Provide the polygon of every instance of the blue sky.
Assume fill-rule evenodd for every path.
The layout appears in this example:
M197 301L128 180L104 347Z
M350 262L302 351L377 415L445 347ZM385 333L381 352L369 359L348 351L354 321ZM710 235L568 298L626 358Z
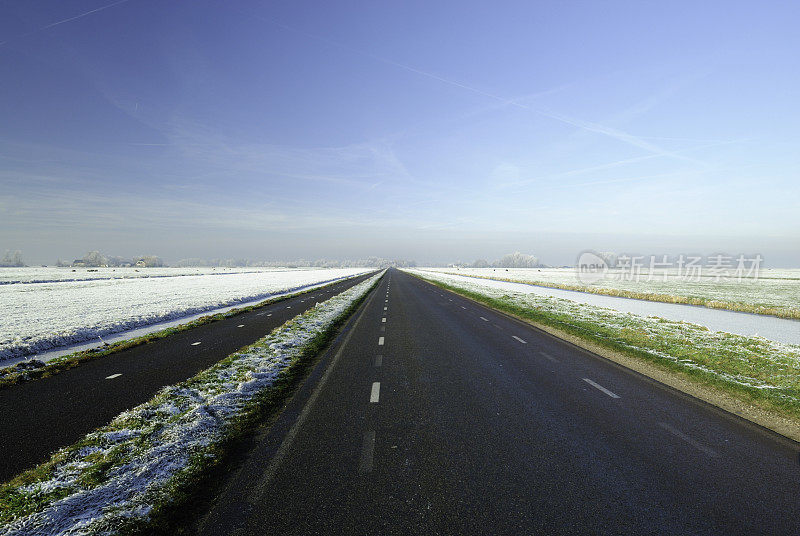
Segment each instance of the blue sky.
M423 262L496 257L518 249L554 264L570 263L585 248L645 253L762 253L771 266L800 266L800 137L797 129L800 107L800 4L793 2L299 2L0 0L0 249L21 249L29 262L51 262L97 249L110 254L156 253L170 261L188 257L248 257L254 259L384 256L414 258Z

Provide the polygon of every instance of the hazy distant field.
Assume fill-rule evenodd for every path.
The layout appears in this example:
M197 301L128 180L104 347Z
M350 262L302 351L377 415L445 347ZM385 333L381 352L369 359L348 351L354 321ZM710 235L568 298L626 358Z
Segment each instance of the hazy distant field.
M101 336L257 299L322 282L366 272L360 268L337 269L261 270L242 273L231 270L194 269L142 269L138 272L106 269L96 272L77 269L26 268L0 270L6 281L53 281L53 274L106 276L102 279L35 283L16 283L0 284L0 360L31 354L56 347L96 339ZM127 274L125 278L109 278L111 274ZM147 274L152 277L127 277L132 274ZM156 274L170 277L153 277Z
M757 280L744 279L740 282L733 279L716 281L714 277L701 277L699 281L686 281L675 277L675 272L667 272L668 281L663 281L663 272L659 272L648 282L646 273L637 281L620 280L619 274L611 273L604 279L590 286L584 285L577 279L575 270L570 268L557 269L453 268L424 268L428 270L529 283L546 286L641 299L679 303L685 303L800 319L800 269L762 270Z
M268 268L252 267L230 268L219 267L215 268L205 267L183 268L164 267L158 268L136 268L132 267L120 268L82 268L60 267L27 267L23 268L0 268L0 285L22 282L48 282L111 279L150 278L209 274L218 275L240 273L293 271L302 270L310 270L310 268L289 269L285 268Z

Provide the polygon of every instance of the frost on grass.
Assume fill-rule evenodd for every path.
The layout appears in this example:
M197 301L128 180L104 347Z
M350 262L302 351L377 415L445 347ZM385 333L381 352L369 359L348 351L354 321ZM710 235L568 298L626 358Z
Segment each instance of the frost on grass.
M126 520L147 518L154 505L169 502L175 479L190 471L205 457L214 457L214 447L224 439L234 419L254 403L256 396L272 386L283 370L299 357L313 339L326 331L356 301L366 293L382 274L371 278L299 315L254 344L185 382L165 388L150 401L121 414L107 426L88 435L78 443L56 453L48 466L38 469L21 484L7 485L0 493L0 500L5 510L0 515L5 524L0 529L1 535L113 534Z
M647 317L575 302L566 299L514 291L494 285L488 280L458 277L426 271L407 270L424 278L496 299L513 306L532 311L554 325L584 334L594 339L609 342L636 352L644 352L659 360L668 361L680 368L695 370L723 381L758 390L771 391L770 396L793 403L800 403L800 346L783 344L759 337L748 337L710 330L703 326L651 316Z

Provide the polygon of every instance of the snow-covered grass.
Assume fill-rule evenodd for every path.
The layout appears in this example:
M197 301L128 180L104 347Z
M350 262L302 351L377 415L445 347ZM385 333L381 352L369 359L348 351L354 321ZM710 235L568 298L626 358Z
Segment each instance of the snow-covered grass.
M549 287L631 298L672 303L681 303L790 318L800 319L800 270L762 269L757 280L744 278L740 281L707 275L691 281L680 278L675 271L659 271L650 278L646 271L637 279L627 280L618 272L611 271L605 278L592 285L580 283L573 268L550 269L460 268L424 268L427 270L545 286Z
M20 267L4 268L0 267L0 285L22 283L34 284L43 283L96 280L111 279L151 278L207 275L226 275L238 273L255 273L309 270L313 268L290 268L246 267L231 268L223 267L165 267L149 268L127 267L104 267L92 268L80 267L76 268L66 267Z
M145 523L183 494L191 483L221 455L221 449L274 386L304 357L317 349L319 343L377 283L381 273L322 303L291 320L251 346L243 349L189 380L162 390L150 401L121 414L108 425L87 435L83 440L56 453L49 462L19 476L0 489L0 535L111 534Z
M758 337L749 337L711 331L703 326L655 317L646 317L558 298L496 288L479 278L457 278L429 271L406 270L411 273L515 315L555 328L602 345L655 363L672 370L678 370L700 381L717 387L730 388L754 400L763 401L773 407L800 417L800 346L783 344Z
M235 305L366 272L367 269L278 270L219 274L215 272L207 272L200 275L186 275L190 269L183 269L184 275L157 277L37 283L20 283L0 285L0 309L3 313L0 322L0 360L30 355L62 346L93 340L103 336L157 323L180 318L227 306Z

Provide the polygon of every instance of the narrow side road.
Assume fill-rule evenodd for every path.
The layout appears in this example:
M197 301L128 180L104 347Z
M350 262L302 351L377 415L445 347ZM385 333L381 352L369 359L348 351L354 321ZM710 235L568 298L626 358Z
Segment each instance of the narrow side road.
M269 432L231 479L197 530L199 534L678 534L800 534L800 471L798 445L545 334L532 327L392 269L331 352L330 362L306 402Z
M4 455L0 457L0 481L4 481L45 460L57 449L75 442L88 432L107 423L121 412L148 400L163 387L187 379L231 354L240 348L251 344L288 320L321 302L365 280L370 275L363 275L238 315L207 324L146 344L91 361L54 376L0 389L0 450Z

